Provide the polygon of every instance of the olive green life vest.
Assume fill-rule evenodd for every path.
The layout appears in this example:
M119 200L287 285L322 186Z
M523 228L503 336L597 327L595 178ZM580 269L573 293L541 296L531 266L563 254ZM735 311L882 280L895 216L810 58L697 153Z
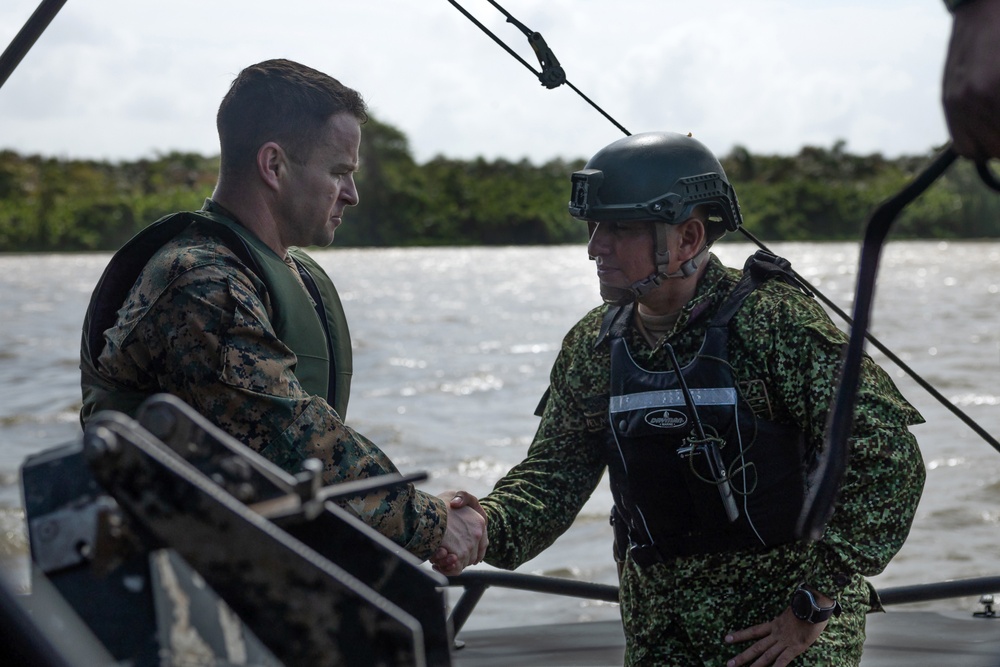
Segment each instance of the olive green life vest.
M269 294L273 312L271 323L277 337L294 352L297 358L294 374L306 392L326 398L342 419L346 419L352 373L352 354L349 330L339 296L332 282L320 266L305 253L295 248L289 251L317 307L313 305L283 259L243 226L213 210L196 212L182 212L162 218L137 234L115 254L94 290L84 323L81 356L83 400L81 419L84 423L97 411L111 409L134 415L138 407L150 394L121 386L98 372L96 362L105 344L103 333L114 325L118 311L145 265L159 249L192 223L204 224L249 267L264 284Z

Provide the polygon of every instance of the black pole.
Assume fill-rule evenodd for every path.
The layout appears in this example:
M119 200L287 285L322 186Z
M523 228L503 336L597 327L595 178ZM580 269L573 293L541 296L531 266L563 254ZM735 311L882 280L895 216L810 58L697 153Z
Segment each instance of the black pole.
M845 351L834 403L830 410L823 448L820 453L815 472L816 483L811 488L800 516L798 530L801 537L812 540L820 538L833 512L841 482L848 462L848 440L851 433L865 340L873 300L880 253L892 225L902 209L925 191L958 157L949 143L922 172L896 195L882 203L871 215L866 226L859 264L853 318L848 346Z
M882 604L887 606L910 603L931 601L945 599L953 599L966 596L974 596L1000 592L1000 577L992 576L960 580L896 587L877 590Z
M0 57L0 88L5 83L24 57L64 5L67 0L43 0L39 6L31 16Z

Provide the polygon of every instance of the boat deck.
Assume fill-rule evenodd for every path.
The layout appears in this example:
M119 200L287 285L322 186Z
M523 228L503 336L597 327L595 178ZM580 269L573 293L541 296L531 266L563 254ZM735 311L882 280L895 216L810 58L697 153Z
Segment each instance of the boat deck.
M1000 617L984 618L963 612L896 611L885 612L868 616L865 650L861 665L866 667L1000 667ZM569 666L580 667L622 665L624 641L620 622L598 622L520 627L460 632L458 638L465 646L454 652L454 667Z

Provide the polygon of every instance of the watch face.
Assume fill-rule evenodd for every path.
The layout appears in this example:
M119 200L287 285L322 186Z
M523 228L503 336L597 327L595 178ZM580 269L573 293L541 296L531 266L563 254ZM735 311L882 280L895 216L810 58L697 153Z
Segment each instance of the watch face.
M812 615L815 608L811 594L807 590L799 589L793 594L790 605L794 615L801 620L809 620Z

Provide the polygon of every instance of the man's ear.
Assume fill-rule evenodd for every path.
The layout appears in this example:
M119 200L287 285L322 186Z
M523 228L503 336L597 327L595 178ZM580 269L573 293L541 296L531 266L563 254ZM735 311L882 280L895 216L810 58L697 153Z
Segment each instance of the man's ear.
M706 234L706 230L704 222L699 217L692 217L679 225L677 229L678 244L678 259L682 262L686 261L696 256L703 248L705 244Z
M268 142L259 147L256 163L258 175L267 186L273 189L278 189L287 168L287 156L281 146L274 142Z

